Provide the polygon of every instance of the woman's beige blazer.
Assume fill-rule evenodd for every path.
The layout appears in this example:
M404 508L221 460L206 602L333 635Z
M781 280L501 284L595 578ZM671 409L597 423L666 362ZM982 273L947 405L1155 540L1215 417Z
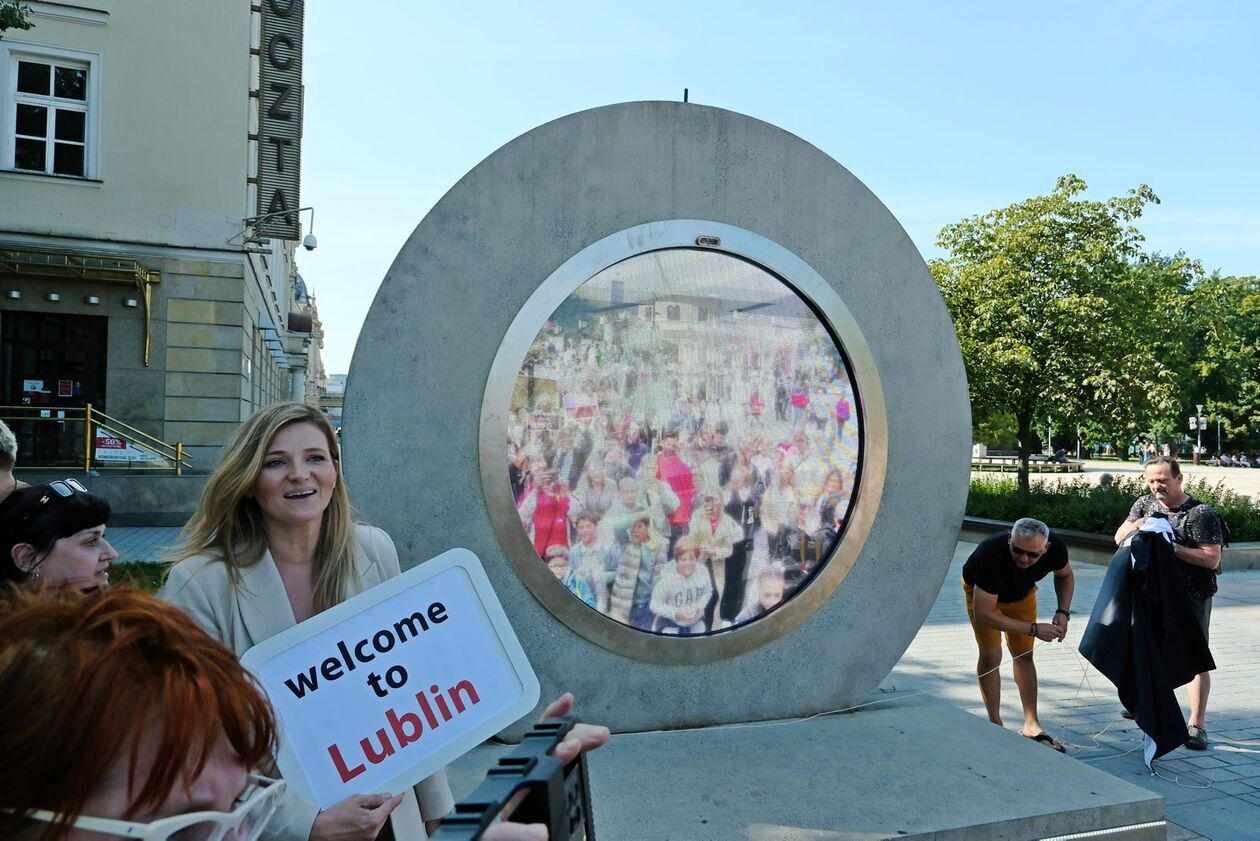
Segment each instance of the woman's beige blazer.
M240 569L240 587L233 586L225 564L214 556L198 555L174 565L159 595L185 609L212 636L220 640L239 657L254 645L296 625L291 606L277 567L269 551L253 566ZM397 841L427 838L422 820L435 820L447 814L455 805L443 770L416 784L390 816ZM348 595L356 595L401 573L397 552L391 538L380 529L360 524L355 527L359 550L356 556L357 580L349 583ZM319 810L317 805L289 789L272 820L265 837L279 841L306 841Z

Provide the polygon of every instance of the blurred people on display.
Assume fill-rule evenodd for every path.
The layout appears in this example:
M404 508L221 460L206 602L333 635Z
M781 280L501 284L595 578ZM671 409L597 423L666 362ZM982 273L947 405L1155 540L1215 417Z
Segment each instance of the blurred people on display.
M589 583L597 610L635 628L665 635L708 633L732 627L767 612L762 592L788 599L819 565L843 530L857 476L858 406L847 368L829 335L803 317L765 316L766 321L709 316L660 344L649 305L646 313L574 326L552 321L535 340L514 396L508 430L508 470L521 521L542 563L556 557L551 547L566 547L573 577ZM682 310L671 304L655 307L673 320ZM707 602L692 616L696 598Z

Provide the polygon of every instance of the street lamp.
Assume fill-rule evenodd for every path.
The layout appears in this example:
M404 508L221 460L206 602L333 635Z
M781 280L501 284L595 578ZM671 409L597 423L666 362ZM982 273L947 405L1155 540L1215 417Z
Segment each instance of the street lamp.
M1195 466L1200 463L1202 432L1205 419L1201 416L1203 409L1202 404L1196 404L1197 414L1189 418L1189 427L1191 431L1197 432L1197 442L1194 450L1193 459Z

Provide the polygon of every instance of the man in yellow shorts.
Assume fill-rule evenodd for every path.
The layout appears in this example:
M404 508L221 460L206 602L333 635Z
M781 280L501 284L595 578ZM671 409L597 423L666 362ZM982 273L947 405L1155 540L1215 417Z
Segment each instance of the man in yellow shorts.
M1000 702L1001 680L998 670L1002 660L1001 635L1005 632L1008 651L1012 654L1014 675L1024 713L1023 735L1063 752L1063 745L1046 733L1037 716L1037 675L1032 653L1035 640L1062 641L1067 630L1075 581L1065 545L1042 521L1024 517L1014 523L1010 532L999 532L982 541L967 560L962 573L966 606L979 649L977 672L980 691L990 720L1001 727ZM1037 622L1037 582L1053 571L1058 608L1050 622Z

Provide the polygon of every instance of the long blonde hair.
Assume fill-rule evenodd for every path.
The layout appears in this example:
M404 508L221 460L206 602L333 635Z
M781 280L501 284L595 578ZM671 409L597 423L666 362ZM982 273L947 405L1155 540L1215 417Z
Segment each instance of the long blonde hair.
M245 421L224 450L218 466L207 481L196 512L183 529L172 563L205 553L224 560L234 583L239 583L239 570L257 563L267 549L262 512L252 493L269 447L280 429L295 423L311 423L324 434L333 460L340 466L337 438L326 416L320 410L295 402L282 402L262 408ZM315 607L319 612L345 600L349 582L356 579L354 521L344 481L337 481L323 517L315 561Z

